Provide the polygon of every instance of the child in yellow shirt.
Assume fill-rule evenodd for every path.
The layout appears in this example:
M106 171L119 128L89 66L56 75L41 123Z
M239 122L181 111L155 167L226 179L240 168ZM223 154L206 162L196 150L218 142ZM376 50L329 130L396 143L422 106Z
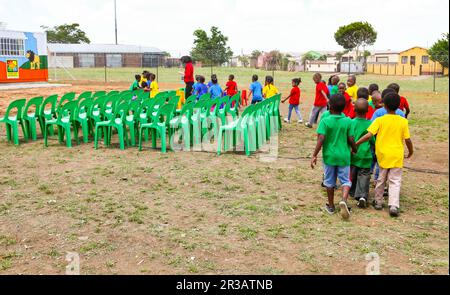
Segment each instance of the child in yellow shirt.
M359 98L358 97L357 93L359 88L356 84L356 76L354 75L349 75L348 79L347 80L347 88L346 93L351 97L353 101L355 101Z
M154 98L159 92L159 89L158 84L156 80L156 75L152 73L150 75L151 84L150 82L150 98Z
M408 148L408 154L405 158L410 158L413 153L413 147L409 132L408 120L396 114L396 111L400 104L400 97L396 92L391 92L384 97L384 104L388 114L376 119L367 129L368 133L357 141L356 145L358 146L367 141L376 135L375 151L380 169L375 191L375 198L374 205L376 210L382 210L383 197L386 181L389 181L389 212L392 217L397 217L399 214L399 204L403 162L404 158L404 153L403 140Z
M279 93L277 88L273 85L274 81L273 77L271 76L266 76L265 81L265 85L263 89L263 95L264 99L270 98L271 97Z

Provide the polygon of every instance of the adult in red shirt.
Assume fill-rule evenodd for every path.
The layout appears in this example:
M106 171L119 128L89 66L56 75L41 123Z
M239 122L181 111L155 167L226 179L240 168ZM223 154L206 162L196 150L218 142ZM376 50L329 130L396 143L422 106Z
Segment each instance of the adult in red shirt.
M229 96L231 97L238 93L237 84L234 80L235 76L231 74L230 76L229 74L229 79L226 85L225 92L226 90L227 96Z
M190 56L184 56L180 59L185 68L184 73L180 72L180 73L184 75L183 79L185 83L185 97L186 99L190 96L192 95L193 86L194 82L194 68L192 62L192 60Z
M316 84L316 89L314 105L311 111L309 122L305 123L305 126L312 128L314 123L315 125L318 121L319 115L323 113L323 112L327 110L329 91L327 86L322 80L322 76L319 72L313 75L313 79Z

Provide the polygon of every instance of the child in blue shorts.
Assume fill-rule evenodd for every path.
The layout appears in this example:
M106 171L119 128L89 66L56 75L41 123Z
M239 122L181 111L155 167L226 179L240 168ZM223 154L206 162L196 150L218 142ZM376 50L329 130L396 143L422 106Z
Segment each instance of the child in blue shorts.
M252 96L251 104L254 104L262 101L263 99L262 92L263 88L260 82L258 82L258 77L257 75L253 75L252 78L252 82L249 88L249 98Z
M316 147L312 156L311 163L313 169L317 163L317 156L322 148L323 159L324 163L324 185L327 191L328 201L325 207L327 213L332 214L335 212L334 198L334 193L336 186L336 182L339 178L343 193L342 200L339 204L341 216L344 220L350 218L350 210L347 204L350 189L352 184L350 178L351 151L355 153L357 150L351 129L352 123L351 119L345 116L342 112L345 108L346 102L344 95L340 94L335 94L329 99L330 115L320 121L319 126L317 130L318 136Z

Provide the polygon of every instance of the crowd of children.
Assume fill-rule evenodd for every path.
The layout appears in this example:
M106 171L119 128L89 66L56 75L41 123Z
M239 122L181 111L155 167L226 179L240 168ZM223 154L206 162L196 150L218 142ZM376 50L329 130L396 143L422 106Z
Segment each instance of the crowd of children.
M322 79L319 72L312 77L316 85L315 99L309 122L304 125L311 128L313 124L317 123L319 115L321 115L317 132L318 136L316 147L311 158L311 168L316 167L318 154L322 149L324 173L324 179L322 185L327 189L328 201L324 209L330 214L335 213L334 194L338 180L342 189L342 199L339 203L341 216L345 219L349 219L351 210L348 204L349 196L355 199L358 207L363 208L367 206L372 171L375 175L375 197L372 204L376 210L383 210L383 196L388 195L389 214L393 217L399 216L400 209L400 194L405 143L408 150L407 159L413 155L413 147L410 137L407 118L410 111L408 102L405 97L399 95L400 87L397 83L390 84L380 94L378 85L372 83L368 88L356 86L356 76L350 75L346 84L339 82L339 77L335 76L330 78L328 87Z
M405 141L408 151L407 159L413 154L413 147L410 138L407 118L410 112L409 104L406 98L399 95L400 87L397 83L391 83L380 93L378 84L371 84L367 87L357 87L357 79L355 75L349 75L346 83L341 82L338 75L331 76L326 84L319 72L313 75L315 86L314 102L309 119L304 125L310 128L317 123L317 143L311 159L311 168L316 167L318 154L322 149L324 174L323 185L327 190L328 202L324 209L330 214L335 213L334 194L338 180L342 189L342 199L339 203L341 216L345 219L350 218L349 196L355 199L359 208L367 207L372 172L374 174L375 196L373 203L374 209L383 210L383 195L389 195L389 214L394 217L399 215L400 202L399 204ZM200 75L195 76L196 81L189 95L195 95L198 99L203 95L209 93L212 98L234 95L238 93L238 87L234 75L230 75L224 89L220 86L217 75L213 74L210 81L205 86L205 77ZM253 105L279 93L272 76L266 76L264 87L258 80L258 76L253 74L248 97ZM300 88L301 78L295 78L289 95L282 102L289 100L288 114L284 121L290 123L292 111L296 111L298 123L302 123L303 119L299 108L301 92ZM140 75L136 75L130 90L142 88L149 92L152 98L159 92L155 74L145 71Z

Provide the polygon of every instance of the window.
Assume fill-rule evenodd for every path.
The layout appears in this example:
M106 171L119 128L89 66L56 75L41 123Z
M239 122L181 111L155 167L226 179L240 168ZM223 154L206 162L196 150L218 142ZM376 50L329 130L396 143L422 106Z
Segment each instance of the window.
M93 54L79 54L79 66L82 67L95 67L95 55Z
M429 62L429 56L422 56L422 64L428 64Z
M22 39L2 38L0 38L0 55L22 56L26 55L25 54L24 49L24 40Z
M376 62L379 63L387 63L389 61L388 57L376 57Z
M408 57L406 56L402 56L401 61L402 64L407 64L408 62Z
M411 56L410 59L410 64L411 66L415 66L416 62L416 57L415 56Z

